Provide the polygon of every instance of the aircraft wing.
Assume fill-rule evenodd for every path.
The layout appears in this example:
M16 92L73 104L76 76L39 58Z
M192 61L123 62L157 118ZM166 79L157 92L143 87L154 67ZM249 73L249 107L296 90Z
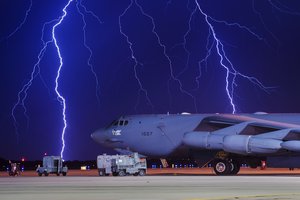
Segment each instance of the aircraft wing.
M257 118L253 116L238 115L222 114L210 116L203 119L194 131L184 134L183 143L192 147L216 150L223 150L227 152L246 155L266 155L280 153L300 152L300 125L264 119Z
M256 126L258 127L274 129L293 128L300 128L300 125L297 124L287 123L275 121L263 119L261 119L257 117L240 115L222 114L217 114L219 115L210 116L205 118L204 121L205 121L212 124L222 124L233 125L244 122L251 122L252 126Z

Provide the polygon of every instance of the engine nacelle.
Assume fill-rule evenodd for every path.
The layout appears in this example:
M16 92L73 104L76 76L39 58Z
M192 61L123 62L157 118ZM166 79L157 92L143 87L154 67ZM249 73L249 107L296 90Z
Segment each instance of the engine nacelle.
M273 139L257 138L255 136L243 135L232 135L228 136L224 137L223 147L224 151L231 152L229 153L245 154L243 155L252 154L270 154L275 153L282 148L281 145L282 141L280 140Z
M223 135L210 134L210 132L207 132L200 131L196 132L190 132L185 134L183 139L183 143L188 146L190 146L196 148L207 149L218 150L222 150L223 146Z
M288 141L281 143L282 148L286 149L291 151L300 152L300 141L293 140L295 141Z

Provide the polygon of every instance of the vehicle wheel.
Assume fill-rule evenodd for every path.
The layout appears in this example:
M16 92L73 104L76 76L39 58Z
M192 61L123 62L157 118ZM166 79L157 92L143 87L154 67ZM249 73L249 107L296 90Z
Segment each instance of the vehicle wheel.
M221 159L216 159L218 160L215 160L213 167L216 174L217 175L228 175L230 172L232 168L231 163L229 163L229 161Z
M60 176L60 174L58 173L55 175Z
M114 172L111 174L114 176L118 176L118 173Z
M126 176L126 175L125 171L121 170L122 171L119 171L118 175L121 176Z
M104 176L105 175L103 169L98 169L99 176Z
M42 176L42 173L38 172L38 176Z
M47 176L50 174L46 172L45 173L44 171L44 175Z
M109 176L111 174L107 173L106 172L105 176Z
M138 174L139 176L143 176L147 173L144 172L146 171L142 169L138 171L140 172Z
M135 173L134 172L133 176L138 176L139 174L139 172Z
M62 172L62 175L65 176L67 175L67 172Z

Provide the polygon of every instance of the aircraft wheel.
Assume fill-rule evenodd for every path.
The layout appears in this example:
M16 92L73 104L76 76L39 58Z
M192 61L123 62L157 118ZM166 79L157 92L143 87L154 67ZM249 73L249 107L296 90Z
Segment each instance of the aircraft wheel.
M138 174L139 176L143 176L147 173L144 172L146 171L142 169L138 171L140 172Z
M221 159L216 159L213 166L214 170L217 176L218 175L228 175L230 172L232 168L231 163L229 161Z
M234 175L238 174L238 173L240 170L240 163L237 161L233 160L231 163L232 166L230 174Z

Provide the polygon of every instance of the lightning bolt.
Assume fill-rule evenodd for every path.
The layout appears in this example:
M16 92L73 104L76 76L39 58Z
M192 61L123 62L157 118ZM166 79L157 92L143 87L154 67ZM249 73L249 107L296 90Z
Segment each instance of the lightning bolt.
M138 101L135 107L135 110L137 110L137 108L139 101L140 93L144 93L146 99L149 105L151 106L151 107L153 111L154 106L152 102L149 97L148 92L144 87L138 75L137 71L137 67L139 66L143 66L143 65L136 57L133 48L133 44L130 40L128 35L126 34L125 33L122 28L122 24L121 22L122 18L134 4L133 0L131 0L131 3L127 6L123 12L119 17L119 28L120 34L124 36L128 45L131 54L131 58L134 62L134 66L133 66L135 78L139 86L139 88L138 95L139 93Z
M5 38L6 40L10 38L19 31L26 22L27 20L27 18L31 10L32 6L32 0L30 0L29 6L26 11L25 14L24 18L23 19L19 25L15 28L13 32L12 32L7 36L1 40L2 42Z
M196 99L193 95L183 88L183 84L182 83L174 74L173 66L172 61L170 57L167 53L167 49L166 45L163 44L161 39L158 34L156 30L156 26L155 23L154 18L145 12L143 8L137 1L138 0L134 0L134 2L138 7L141 13L151 21L152 25L152 32L155 36L159 45L163 50L163 53L168 62L169 66L170 74L170 78L168 82L169 84L171 80L172 81L175 81L179 86L179 88L180 92L192 98L194 103L195 111L198 112L197 103L196 104ZM133 4L133 0L131 1ZM170 95L170 91L169 89L169 93ZM169 3L171 3L170 1Z
M59 58L59 65L56 76L55 81L55 92L57 96L57 99L60 103L62 107L63 124L64 124L62 131L61 138L62 142L62 146L60 154L63 159L63 155L65 147L65 142L64 137L67 126L66 113L66 101L59 91L59 81L61 70L63 66L63 60L59 46L55 35L55 31L65 18L67 14L67 9L73 0L69 0L63 9L63 15L58 18L51 21L47 22L43 25L42 32L41 40L43 44L43 46L38 55L38 59L33 68L30 78L18 93L18 99L16 103L12 109L12 115L18 139L19 137L17 120L15 114L17 107L20 106L23 108L25 117L28 119L27 110L25 106L25 101L27 97L27 93L35 78L40 72L40 63L43 57L45 52L50 44L54 44ZM44 41L44 31L46 26L55 23L52 27L51 32L51 40Z
M279 40L276 36L272 31L270 31L265 22L262 15L256 8L255 4L255 0L252 0L252 9L254 13L258 16L264 28L272 37L277 43L278 44L280 45L280 41ZM265 43L266 43L270 46L266 40L264 38Z
M198 65L199 75L195 78L197 85L196 89L199 89L200 87L200 79L202 75L202 67L204 66L206 70L207 68L207 66L208 60L212 52L212 50L215 44L215 39L214 41L213 39L211 43L211 39L210 39L212 35L210 28L209 30L206 42L206 52L207 52L205 57L198 62Z
M27 110L25 106L24 102L27 96L27 91L31 85L33 80L39 72L39 66L36 64L34 67L30 77L30 80L26 83L18 94L18 98L17 103L13 106L12 111L13 123L15 128L17 139L17 143L19 143L19 136L17 119L16 120L15 112L16 110L18 105L22 106L23 110L23 113L26 119L27 123L27 128L29 124L29 117L27 114ZM7 40L17 33L23 26L26 22L29 14L31 12L32 4L32 0L30 0L29 3L29 5L25 13L25 15L23 19L20 23L9 35L4 38L1 39L1 42L6 39ZM43 56L44 52L44 50L42 50L38 56L39 58Z
M249 33L255 37L259 40L264 40L264 38L259 35L249 28L248 27L235 22L228 22L224 20L219 20L207 15L207 19L208 18L212 21L219 23L225 24L227 26L234 26L239 28Z
M85 7L82 3L83 0L76 0L77 4L76 2L77 8L80 7L84 10L85 13L91 15L93 17L101 24L103 23L101 19L92 11L87 9L86 6ZM80 10L79 8L78 11L81 15L81 13L83 14Z
M82 4L82 0L78 1L77 1L76 5L78 13L81 15L83 24L83 42L86 49L88 50L89 54L87 65L89 66L92 73L95 79L96 85L96 95L98 102L99 103L100 103L99 90L100 92L99 80L94 68L94 67L91 62L91 61L93 54L93 53L89 45L87 45L86 38L86 25L87 27L86 20L86 16L85 14L89 14L92 16L101 24L103 23L98 16L91 11L87 10L87 8ZM83 10L85 13L84 15Z
M268 0L269 4L274 8L280 12L285 13L291 15L300 16L300 12L295 11L290 8L282 3L278 1L276 1Z
M174 48L177 46L182 46L185 53L186 53L187 57L185 64L185 66L182 71L177 74L176 77L179 77L186 72L189 67L189 65L191 53L188 49L187 44L188 37L191 32L192 28L192 25L191 25L193 17L197 10L197 9L196 5L195 8L191 10L189 8L189 0L187 4L187 9L191 11L189 17L188 24L188 28L183 37L183 42L175 45L174 45L173 49ZM173 3L171 2L167 2L167 4Z
M251 30L245 26L243 26L237 23L229 23L225 21L217 20L213 18L204 12L201 7L197 0L195 0L195 3L200 13L204 16L206 24L207 24L209 29L209 33L208 40L211 36L214 41L212 43L216 50L219 57L219 61L220 65L221 66L225 69L226 73L225 82L226 82L225 87L226 93L229 101L232 108L232 114L236 113L236 106L234 102L234 90L237 85L236 80L237 76L244 78L248 80L262 89L267 92L268 88L263 85L257 78L245 75L236 70L236 69L226 54L225 50L224 49L224 45L220 40L218 37L212 22L222 23L228 26L236 26L247 31L253 35L260 40L262 40L262 38ZM207 56L202 61L206 61L210 54L212 49L212 46L208 47L207 45L208 52Z
M15 113L18 106L21 106L23 110L23 113L27 120L27 126L28 124L29 118L27 114L27 110L25 105L25 101L27 97L28 94L27 93L35 78L39 73L40 70L39 69L40 62L44 55L46 49L50 41L47 41L41 50L38 56L38 60L35 64L31 73L30 79L28 80L26 84L24 84L22 88L18 93L18 98L16 104L13 106L11 115L12 115L14 123L15 131L16 129L17 140L19 143L19 134L18 127L19 125L17 121Z
M63 155L65 147L65 142L64 138L66 129L67 128L66 111L66 101L64 97L61 94L58 89L59 88L59 84L58 81L60 77L61 70L63 66L63 59L61 55L60 49L58 45L57 40L55 36L55 32L56 28L60 25L66 16L67 15L67 11L66 10L70 4L73 0L69 0L68 2L63 9L63 14L58 22L53 26L52 31L52 38L54 42L54 44L56 48L59 59L60 64L58 68L57 75L55 79L55 93L56 91L58 101L60 102L63 108L62 114L63 116L63 122L64 124L61 136L62 144L62 146L60 154L63 160Z
M29 125L29 117L27 113L27 109L25 105L25 102L27 98L28 94L29 93L27 93L31 86L36 76L40 75L40 63L48 46L52 41L51 40L45 41L44 38L44 32L45 26L46 26L56 21L58 21L58 19L56 19L49 22L47 22L43 25L41 39L43 46L39 53L37 58L37 62L34 65L29 80L24 84L22 88L18 93L17 98L18 96L17 101L14 105L11 112L12 117L16 135L17 137L17 143L19 143L19 136L20 138L19 129L19 124L16 117L16 112L18 107L22 107L20 108L23 109L23 115L25 116L27 123L27 128ZM45 86L46 85L41 76L40 77L43 82ZM19 29L23 26L21 25L17 26L20 27ZM12 35L14 34L9 34Z

